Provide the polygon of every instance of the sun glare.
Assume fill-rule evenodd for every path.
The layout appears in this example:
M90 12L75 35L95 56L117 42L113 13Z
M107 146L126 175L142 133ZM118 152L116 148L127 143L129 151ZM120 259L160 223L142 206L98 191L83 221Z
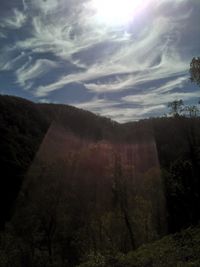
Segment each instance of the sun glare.
M149 1L147 0L96 0L92 0L92 6L95 11L97 19L101 22L104 23L111 25L123 25L127 24L132 21L135 15L143 8L145 2Z

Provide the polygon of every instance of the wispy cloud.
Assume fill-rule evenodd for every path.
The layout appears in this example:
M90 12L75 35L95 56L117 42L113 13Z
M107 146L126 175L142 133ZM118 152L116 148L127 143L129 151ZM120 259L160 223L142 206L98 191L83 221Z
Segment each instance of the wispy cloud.
M82 103L74 103L75 106L80 108L87 109L88 109L93 112L98 112L104 108L110 107L117 106L121 104L120 101L114 101L103 99L93 98L92 101L90 101Z
M104 109L100 111L100 114L106 117L116 120L121 123L125 123L123 122L138 120L146 117L146 118L160 114L164 114L164 112L166 108L164 105L156 105L158 106L150 107L144 107L140 108L132 107L131 108L123 107L123 108L119 106L111 107L104 108Z
M6 34L2 32L0 32L0 38L2 39L6 38Z
M181 92L173 91L174 89L178 89L183 88L185 83L188 83L188 79L185 77L179 77L171 81L167 82L160 86L156 88L157 87L150 88L145 92L141 94L127 95L129 96L122 97L122 101L127 101L125 102L134 104L132 103L148 106L152 106L160 104L166 104L176 99L181 99L188 100L192 98L197 98L198 96L198 92Z
M5 33L17 29L20 34L11 38L11 43L4 46L1 50L1 70L14 72L17 84L23 89L31 91L35 97L46 99L61 89L68 88L74 83L80 84L95 97L83 103L79 103L79 96L77 95L77 106L123 121L132 117L139 118L163 111L167 102L175 98L192 99L197 95L195 93L182 90L187 84L189 63L193 55L193 51L199 51L200 33L197 27L193 27L200 20L196 10L200 10L200 2L193 0L149 0L147 4L128 26L110 26L102 23L96 19L94 10L91 9L91 0L50 0L46 1L36 0L22 0L22 10L15 6L8 16L3 16L0 22L0 27L4 30L0 31L0 38L5 38ZM98 99L99 94L114 94L116 101ZM51 76L52 72L56 79L46 79L38 86L37 80L47 74ZM55 72L62 61L62 72ZM136 93L138 86L143 89L140 94ZM137 105L130 108L130 104ZM23 32L19 32L23 28Z
M8 29L18 29L22 27L26 21L27 17L25 16L27 15L17 9L15 8L14 8L12 13L13 14L8 17L1 19L0 20L0 27Z
M57 66L58 68L58 63L54 62L50 60L44 59L39 59L34 63L32 65L32 57L29 57L29 60L20 68L16 71L17 78L17 82L23 87L27 89L31 88L33 84L33 80L40 77L51 70L56 68Z
M16 57L12 57L12 59L8 59L10 58L6 55L2 55L0 58L1 61L0 66L0 70L3 71L9 71L14 69L17 68L18 62L26 55L24 54L26 53L23 52L19 53Z
M125 96L116 101L113 101L105 99L92 99L89 101L81 103L76 103L75 106L82 108L87 109L93 112L107 116L117 120L120 122L126 122L130 120L137 120L145 117L164 115L167 111L167 104L177 99L184 99L185 101L198 98L199 92L178 92L173 90L175 89L177 90L183 88L186 83L188 83L188 79L184 76L183 77L179 77L168 82L162 84L161 86L149 88L143 92Z
M142 32L138 34L137 38L130 35L128 39L126 38L120 41L121 46L113 53L107 54L106 52L101 56L101 60L97 61L98 56L94 57L93 62L88 65L81 61L81 53L87 53L87 49L83 46L79 48L80 60L79 61L85 68L85 70L77 73L73 73L59 78L57 82L44 86L38 88L36 94L41 95L62 88L64 86L74 82L77 83L83 83L87 89L97 92L123 90L148 81L156 80L173 76L180 74L186 73L188 66L188 61L182 59L177 48L180 33L179 32L179 27L183 28L179 20L170 18L158 17L153 20L150 24L144 26ZM97 79L115 74L117 80L105 82L101 82ZM98 39L102 41L102 32L89 47L89 52L94 44L98 45ZM126 78L120 78L119 75L125 73L127 74ZM109 33L103 33L109 40L110 38ZM78 48L73 42L72 47ZM179 19L182 20L183 18L180 14ZM90 82L90 80L96 80L96 82ZM71 51L70 55L73 55L73 51ZM188 17L190 14L190 10L187 15ZM187 16L184 13L184 18ZM106 46L104 50L108 49Z

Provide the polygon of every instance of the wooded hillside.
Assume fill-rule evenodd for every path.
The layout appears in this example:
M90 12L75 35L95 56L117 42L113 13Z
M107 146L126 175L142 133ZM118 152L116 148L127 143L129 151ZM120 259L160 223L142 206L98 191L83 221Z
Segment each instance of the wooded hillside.
M0 260L1 266L75 266L84 262L90 262L89 267L105 266L92 263L87 259L92 255L100 256L126 254L138 248L143 244L155 241L165 235L179 231L192 225L198 224L200 217L200 121L199 117L189 118L182 116L157 118L122 124L70 106L49 104L36 104L20 98L8 96L0 96L0 146L1 150L0 165L2 171L1 180L1 236L0 247L1 255ZM156 266L154 265L120 265L114 264L110 266Z

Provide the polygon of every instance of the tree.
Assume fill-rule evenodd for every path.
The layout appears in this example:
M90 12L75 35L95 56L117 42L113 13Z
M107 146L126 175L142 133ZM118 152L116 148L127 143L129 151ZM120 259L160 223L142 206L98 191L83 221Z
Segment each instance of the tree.
M191 62L190 65L190 75L191 75L190 79L191 81L197 83L195 84L200 85L200 57L194 58L196 57L194 57Z
M186 106L184 109L184 110L189 117L197 117L197 116L199 112L199 110L197 106L193 105L189 106Z
M113 192L115 200L119 205L119 207L123 216L124 221L128 232L132 248L133 249L135 249L135 244L134 235L131 222L130 214L129 214L127 185L124 175L123 165L121 157L121 155L115 152L114 157L114 172L113 176L114 181L113 186Z
M169 102L168 104L168 108L170 108L170 114L171 114L175 117L180 116L180 115L183 110L183 104L184 106L183 100L174 100L173 102Z

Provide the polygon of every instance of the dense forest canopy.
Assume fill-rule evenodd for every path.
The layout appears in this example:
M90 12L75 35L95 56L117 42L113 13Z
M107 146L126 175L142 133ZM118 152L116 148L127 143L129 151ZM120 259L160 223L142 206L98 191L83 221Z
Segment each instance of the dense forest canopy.
M197 114L190 116L178 113L179 102L169 105L175 111L172 117L153 118L131 123L121 124L113 121L70 106L50 104L37 104L20 98L9 96L0 96L0 121L1 153L0 164L2 172L1 181L1 229L3 234L0 244L1 253L3 258L0 257L1 266L75 266L83 262L87 262L86 266L119 266L106 262L108 254L116 259L118 253L127 253L148 242L152 242L166 235L197 224L200 218L200 119ZM120 266L144 266L142 265L127 265L123 262Z

